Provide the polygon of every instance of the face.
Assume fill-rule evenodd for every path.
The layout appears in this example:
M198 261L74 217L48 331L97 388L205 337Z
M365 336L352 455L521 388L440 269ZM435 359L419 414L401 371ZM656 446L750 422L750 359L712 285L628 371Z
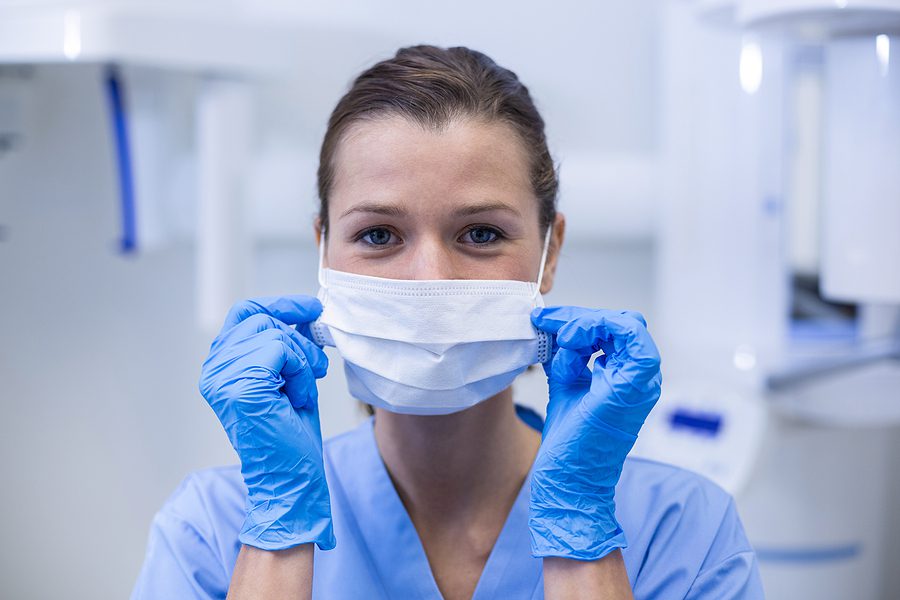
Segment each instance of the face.
M329 222L324 259L325 265L336 270L395 279L505 279L531 281L537 280L545 232L539 224L539 205L529 182L528 158L516 133L506 124L461 120L436 133L400 117L355 123L340 142L334 158L335 174L329 202ZM544 294L551 286L564 223L560 214L555 225L542 287Z

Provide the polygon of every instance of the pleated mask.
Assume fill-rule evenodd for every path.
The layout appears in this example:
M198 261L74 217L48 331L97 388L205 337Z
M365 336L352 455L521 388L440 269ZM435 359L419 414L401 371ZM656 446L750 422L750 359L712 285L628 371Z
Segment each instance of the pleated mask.
M368 276L333 270L322 266L322 244L319 251L319 298L323 305L323 313L309 328L318 345L335 347L343 358L349 391L359 401L397 413L421 415L442 415L464 410L504 390L530 365L546 362L550 358L551 344L550 336L532 326L530 314L534 308L545 306L540 291L550 236L549 227L545 238L537 282L506 280L402 280Z

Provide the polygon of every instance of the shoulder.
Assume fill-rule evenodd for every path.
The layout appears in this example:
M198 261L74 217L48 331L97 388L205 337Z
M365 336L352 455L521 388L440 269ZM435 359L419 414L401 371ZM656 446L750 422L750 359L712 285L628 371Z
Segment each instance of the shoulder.
M628 546L623 553L636 590L643 589L646 597L666 596L690 597L702 587L705 593L712 592L707 587L713 584L719 587L712 591L715 597L761 597L761 586L754 552L747 538L731 495L709 479L679 467L641 458L628 458L625 464L616 493L617 516L626 535ZM738 589L734 596L725 589ZM676 587L679 594L672 593Z
M629 457L625 463L616 493L617 515L636 530L639 522L641 531L646 532L651 526L657 535L666 531L678 531L688 527L692 538L714 537L728 521L740 523L732 496L712 481L696 473L676 466L642 458ZM749 543L743 538L734 540L740 547L734 550L751 550ZM639 539L643 535L632 535Z
M239 466L232 465L203 469L189 473L170 496L160 510L161 514L193 524L205 529L217 523L219 517L226 516L237 510L243 515L246 489L242 479Z
M206 469L194 472L185 477L154 517L151 526L144 563L132 594L132 599L153 598L194 598L225 597L231 572L239 551L238 532L243 521L245 490L238 466Z
M169 497L157 515L157 519L178 521L189 525L203 535L214 535L227 530L236 539L245 515L246 488L238 464L202 469L188 474ZM344 464L357 460L366 449L366 422L360 426L328 439L324 443L326 458L335 465Z
M639 457L629 457L625 463L617 491L617 498L627 497L631 502L643 503L648 506L675 506L687 511L700 510L707 514L724 511L733 503L732 496L715 483L703 476L677 466Z
M187 474L165 504L176 504L179 500L203 498L213 493L229 497L235 494L243 495L246 491L240 471L240 465L225 465L197 470Z
M240 547L237 539L245 514L246 489L238 465L203 469L188 474L166 501L154 518L152 527L160 535L169 540L173 547L193 548L195 552L202 550L210 558L224 565L234 564Z

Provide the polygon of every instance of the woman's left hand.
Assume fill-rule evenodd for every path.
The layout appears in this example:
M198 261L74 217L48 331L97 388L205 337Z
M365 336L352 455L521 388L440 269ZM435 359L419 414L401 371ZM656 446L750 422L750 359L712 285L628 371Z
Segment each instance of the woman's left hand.
M625 537L615 517L614 493L626 456L635 442L642 424L660 396L661 378L659 353L646 327L646 320L638 312L585 309L577 307L538 308L531 314L535 327L555 336L553 360L543 366L548 377L550 397L541 445L535 463L532 485L530 525L533 555L537 557L555 556L583 560L599 559L615 549L626 546ZM599 350L604 352L588 370L589 358Z

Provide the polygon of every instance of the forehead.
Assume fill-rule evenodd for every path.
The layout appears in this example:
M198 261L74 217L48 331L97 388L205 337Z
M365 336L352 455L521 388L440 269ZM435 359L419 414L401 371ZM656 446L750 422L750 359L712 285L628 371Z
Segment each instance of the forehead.
M500 122L485 122L468 119L453 121L442 129L429 129L401 117L394 116L358 122L350 127L339 143L333 160L334 176L330 199L332 213L349 208L352 203L375 200L404 203L413 202L423 208L437 209L455 202L499 201L512 202L527 212L537 212L537 202L530 184L529 161L522 141L510 125Z

